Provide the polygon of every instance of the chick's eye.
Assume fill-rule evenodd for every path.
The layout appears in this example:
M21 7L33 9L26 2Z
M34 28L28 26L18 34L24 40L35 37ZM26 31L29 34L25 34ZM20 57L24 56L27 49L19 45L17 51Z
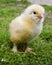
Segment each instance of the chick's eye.
M33 12L33 14L36 14L36 12Z

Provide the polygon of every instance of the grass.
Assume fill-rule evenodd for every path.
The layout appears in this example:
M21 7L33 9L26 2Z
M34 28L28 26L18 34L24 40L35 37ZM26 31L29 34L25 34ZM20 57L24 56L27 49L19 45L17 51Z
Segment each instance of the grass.
M46 12L50 13L48 14L47 15L47 16L46 16L43 28L43 30L40 36L39 36L30 43L29 47L33 48L33 50L36 54L36 55L29 53L20 53L16 54L11 51L12 44L10 40L10 37L8 29L9 24L11 21L13 19L21 13L25 7L26 7L31 3L29 3L25 0L23 0L20 2L16 0L0 0L0 65L52 65L52 20L49 16L51 16L52 14L52 6L48 6L44 5L44 6L46 10ZM51 10L51 14L50 12ZM19 5L20 4L22 5Z

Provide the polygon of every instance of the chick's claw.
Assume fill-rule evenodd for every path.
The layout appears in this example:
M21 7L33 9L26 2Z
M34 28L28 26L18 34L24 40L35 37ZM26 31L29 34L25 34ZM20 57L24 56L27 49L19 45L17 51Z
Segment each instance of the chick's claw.
M13 48L12 50L14 53L18 53L19 51L17 49Z
M33 50L31 48L27 47L25 51L27 54L27 52L31 52Z

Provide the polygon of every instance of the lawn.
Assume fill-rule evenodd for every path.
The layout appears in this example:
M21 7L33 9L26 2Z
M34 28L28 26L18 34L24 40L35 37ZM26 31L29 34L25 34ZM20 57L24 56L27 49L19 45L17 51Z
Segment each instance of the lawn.
M29 3L25 0L23 0L20 2L16 0L0 0L0 65L52 65L52 6L48 6L44 5L43 7L45 8L46 12L46 17L44 23L43 29L41 34L39 35L41 36L39 36L30 43L29 47L33 48L33 50L35 53L35 55L31 53L19 53L17 54L16 52L16 54L11 51L12 46L12 42L10 40L10 36L8 28L9 28L9 24L11 21L13 19L17 16L29 5L31 4Z

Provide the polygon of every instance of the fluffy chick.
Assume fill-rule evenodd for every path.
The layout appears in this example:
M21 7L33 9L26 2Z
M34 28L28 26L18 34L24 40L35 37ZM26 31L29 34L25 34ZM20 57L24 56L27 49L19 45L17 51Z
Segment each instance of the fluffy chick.
M45 11L43 7L39 5L33 4L35 5L32 5L26 8L24 12L19 16L17 17L13 20L12 21L9 26L10 38L14 45L13 46L13 50L14 52L18 52L20 49L20 47L23 51L28 52L32 51L31 50L28 46L29 45L27 45L29 41L30 41L41 33L43 24Z

